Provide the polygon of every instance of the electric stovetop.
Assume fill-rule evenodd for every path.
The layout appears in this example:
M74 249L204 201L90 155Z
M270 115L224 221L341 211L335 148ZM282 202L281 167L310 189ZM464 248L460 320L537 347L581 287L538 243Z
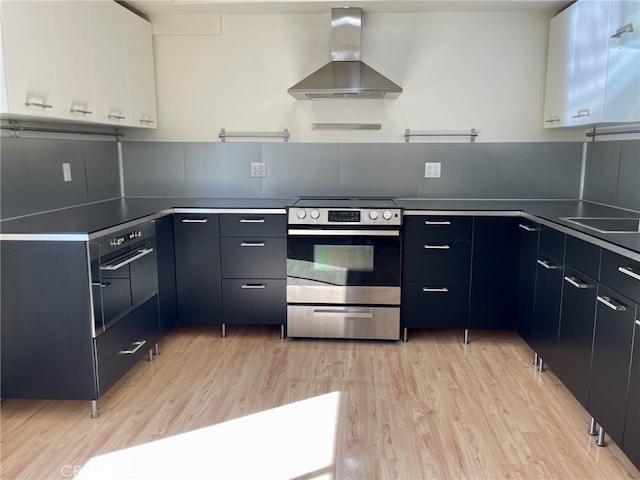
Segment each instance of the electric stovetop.
M359 198L353 197L349 198L323 197L301 197L293 202L291 206L306 208L366 208L389 209L400 208L394 198L385 198L367 197Z

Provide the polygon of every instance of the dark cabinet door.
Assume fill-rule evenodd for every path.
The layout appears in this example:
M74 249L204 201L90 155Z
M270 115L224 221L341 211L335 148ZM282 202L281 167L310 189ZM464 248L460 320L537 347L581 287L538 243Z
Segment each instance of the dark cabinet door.
M516 322L516 330L523 339L530 344L532 339L536 275L536 266L539 230L538 224L522 219L518 223L518 228L520 233L519 240L519 263L517 287Z
M401 311L403 328L467 328L469 312L469 283L456 284L421 282L404 282L402 289L402 306Z
M179 323L214 324L222 324L221 315L220 247L218 215L175 214L174 223L176 276L177 311Z
M561 314L558 345L558 356L554 366L554 372L586 409L588 405L592 347L596 305L597 287L597 282L582 273L569 267L565 267Z
M287 249L286 238L266 237L221 237L221 272L223 278L286 278L286 253Z
M618 445L622 445L627 401L627 392L636 306L632 301L617 292L599 284L598 292L593 351L591 382L588 410L595 419Z
M255 325L284 325L286 321L286 279L255 279L223 279L222 283L223 301L223 313L226 324Z
M534 311L532 337L530 343L535 352L539 354L545 362L552 366L556 364L562 290L563 272L563 265L557 260L539 252L537 264Z
M633 349L629 382L624 438L622 446L624 451L632 462L640 469L640 306L637 312L637 317L635 323Z
M472 270L470 312L470 328L514 329L518 278L519 236L516 219L507 217L476 217L474 221L473 236Z

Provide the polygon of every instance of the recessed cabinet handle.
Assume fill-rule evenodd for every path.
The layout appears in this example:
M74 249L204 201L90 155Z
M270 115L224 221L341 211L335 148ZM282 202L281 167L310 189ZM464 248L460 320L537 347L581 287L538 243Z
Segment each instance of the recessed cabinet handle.
M424 247L424 249L437 249L448 250L450 249L450 245L435 245L425 244Z
M146 340L141 340L143 341L138 341L132 343L134 344L131 344L135 347L131 349L122 350L118 353L125 354L135 354L141 348L146 344Z
M528 232L536 232L537 230L537 229L531 226L526 224L521 223L517 226L522 229Z
M640 274L637 273L633 271L631 267L624 267L620 266L619 268L618 266L618 271L633 278L637 280L640 280Z
M243 289L266 289L266 284L242 284L241 287Z
M597 296L597 300L609 308L615 311L625 311L626 309L627 308L623 305L614 303L609 297L605 296Z
M25 103L26 106L32 106L39 107L45 109L53 108L53 106L49 104L48 105L45 101L27 100Z
M451 225L451 221L433 221L427 220L423 222L426 225Z
M240 221L240 223L263 223L265 222L265 218L242 218L238 221Z
M448 288L444 287L435 288L433 287L422 287L422 291L426 293L446 293L449 291Z
M579 118L590 117L590 110L588 109L581 109L576 112L576 115L573 115L573 118Z
M184 223L207 223L208 221L208 219L204 218L206 219L182 219L181 222Z
M632 33L634 30L633 25L634 24L630 23L628 24L623 26L617 29L616 32L609 38L620 38L623 34L628 33Z
M580 283L576 277L566 276L565 275L564 279L566 282L579 289L586 289L592 287L591 285L584 283Z
M264 247L266 244L267 243L263 241L261 242L241 242L241 247Z
M561 268L552 264L546 260L542 260L538 259L537 262L538 264L542 266L546 269L548 270L552 270Z

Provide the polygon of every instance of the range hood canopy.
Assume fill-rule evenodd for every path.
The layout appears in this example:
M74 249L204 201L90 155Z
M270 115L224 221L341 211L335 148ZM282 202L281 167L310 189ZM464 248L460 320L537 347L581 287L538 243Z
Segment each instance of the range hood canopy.
M380 99L397 98L402 91L401 87L361 61L361 22L362 10L358 8L335 8L331 10L331 61L287 90L297 100L336 99Z

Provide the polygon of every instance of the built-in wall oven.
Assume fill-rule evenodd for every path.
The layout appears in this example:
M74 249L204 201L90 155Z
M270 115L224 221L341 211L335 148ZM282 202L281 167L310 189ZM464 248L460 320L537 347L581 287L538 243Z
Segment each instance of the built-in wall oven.
M287 262L287 335L291 337L312 337L398 340L400 335L401 261L401 235L402 213L394 199L366 198L300 198L288 208Z

